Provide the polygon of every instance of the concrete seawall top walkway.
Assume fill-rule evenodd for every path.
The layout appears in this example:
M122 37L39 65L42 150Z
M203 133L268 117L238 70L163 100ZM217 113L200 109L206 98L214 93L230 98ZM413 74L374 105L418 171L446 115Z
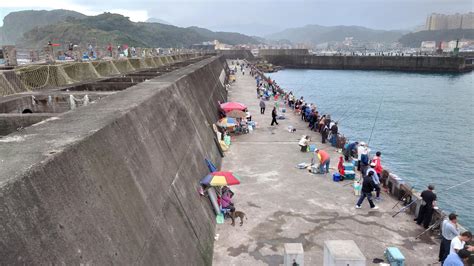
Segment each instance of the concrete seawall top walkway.
M258 123L258 128L251 133L236 137L224 159L222 169L233 171L242 178L242 184L231 188L235 191L234 201L237 210L245 211L248 218L242 227L238 226L232 227L229 220L217 227L218 238L214 245L213 265L276 265L283 264L283 243L302 243L304 248L305 265L323 265L323 249L325 240L354 240L366 258L369 266L374 258L384 258L383 253L386 247L394 246L399 248L406 258L406 265L433 265L437 260L439 244L435 239L427 235L416 241L415 236L425 230L413 223L413 217L403 213L392 219L395 200L382 192L383 201L377 203L380 209L370 210L367 202L362 203L362 209L354 209L358 196L354 195L350 181L335 183L331 177L336 168L339 156L334 148L320 142L321 138L319 134L308 130L307 123L302 122L299 117L291 112L287 113L285 120L279 120L280 126L270 126L273 101L267 101L265 115L260 114L259 101L256 96L255 80L248 74L248 68L244 77L239 70L236 82L232 85L229 94L229 101L237 101L246 104L252 114L252 119ZM327 175L316 175L294 167L300 162L310 162L312 154L299 152L298 140L303 135L310 135L312 144L329 152L331 156L331 173ZM297 129L295 133L291 133L286 130L290 124Z

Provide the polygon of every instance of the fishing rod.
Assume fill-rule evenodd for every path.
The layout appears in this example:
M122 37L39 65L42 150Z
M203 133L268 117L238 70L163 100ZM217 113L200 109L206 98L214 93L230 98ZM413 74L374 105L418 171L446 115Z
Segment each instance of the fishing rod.
M436 227L439 226L444 219L439 219L439 220L425 230L416 236L415 239L417 239L422 235Z
M439 194L445 192L451 189L467 183L473 181L474 181L474 177L473 179L468 180L455 185L449 187L445 189L438 192L436 193Z
M374 122L371 132L369 139L367 143L367 146L369 146L371 140L375 127L379 114L381 108L385 95L385 93L383 93L381 101L379 105L379 106Z
M447 191L451 189L467 183L473 181L474 181L474 177L473 179L468 180L455 185L449 187L445 189L438 192L437 191L438 196L439 194ZM414 200L404 207L402 208L397 212L393 215L391 216L394 217L408 208L416 202L418 201L415 198Z
M346 115L346 113L344 113L339 120L337 120L338 123L343 120L351 116ZM352 113L356 113L360 108L360 106L353 110ZM349 114L348 112L347 114Z
M349 107L341 116L336 122L336 123L340 122L345 115L349 112L351 107Z

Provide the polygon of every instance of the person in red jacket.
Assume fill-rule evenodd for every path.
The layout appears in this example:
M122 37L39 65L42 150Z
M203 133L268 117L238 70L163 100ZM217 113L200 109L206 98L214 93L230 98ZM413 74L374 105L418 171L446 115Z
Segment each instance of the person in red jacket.
M372 158L372 162L376 164L375 165L374 169L376 173L377 173L380 178L383 170L383 168L381 164L381 152L379 151L377 151L375 156Z
M344 162L343 156L340 156L338 166L338 170L340 175L343 176L345 175Z

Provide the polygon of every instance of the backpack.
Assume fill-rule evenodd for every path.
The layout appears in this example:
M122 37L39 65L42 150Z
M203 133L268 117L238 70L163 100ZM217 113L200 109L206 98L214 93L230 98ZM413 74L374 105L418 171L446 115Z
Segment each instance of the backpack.
M361 163L364 165L368 165L369 163L369 159L367 154L362 154L361 157Z

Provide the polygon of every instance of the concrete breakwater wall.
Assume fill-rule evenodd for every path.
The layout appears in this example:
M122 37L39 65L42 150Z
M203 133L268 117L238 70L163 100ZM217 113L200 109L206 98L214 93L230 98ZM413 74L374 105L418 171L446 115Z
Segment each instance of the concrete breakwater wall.
M250 50L240 49L242 50L219 50L218 49L217 54L222 55L227 59L245 59L250 60L254 59L254 57Z
M220 154L215 143L214 134L210 125L217 120L217 101L225 101L227 95L221 79L225 64L221 57L212 57L134 86L124 91L111 95L92 105L85 106L7 136L0 141L0 264L11 265L53 264L128 265L209 265L212 261L215 217L208 199L197 194L198 181L209 172L203 158L207 158L220 165Z
M179 54L181 55L152 57L146 58L126 58L114 60L103 61L81 62L66 63L50 65L31 65L17 68L14 70L4 71L0 71L0 96L4 96L16 93L44 89L71 84L79 82L89 81L100 78L105 77L123 74L134 71L158 67L177 61L189 59L198 56L198 54Z
M424 56L415 56L411 57L407 56L328 56L306 55L278 54L268 54L262 56L262 58L273 64L290 68L322 69L377 70L388 70L422 72L466 72L471 70L465 63L465 59L461 57L446 57Z

